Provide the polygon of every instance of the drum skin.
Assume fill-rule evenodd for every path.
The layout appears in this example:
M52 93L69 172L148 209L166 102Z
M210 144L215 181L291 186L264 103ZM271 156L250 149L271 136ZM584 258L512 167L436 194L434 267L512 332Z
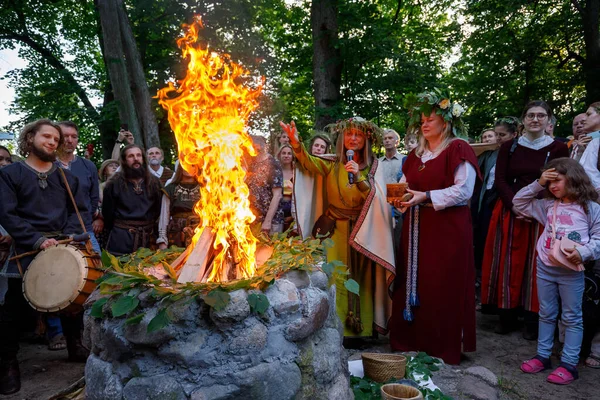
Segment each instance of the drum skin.
M41 312L56 312L64 310L68 312L77 312L82 310L83 303L96 287L95 280L103 275L103 271L99 269L100 264L98 256L94 253L90 254L84 247L69 245L61 245L48 248L39 253L30 264L23 277L23 295L33 308Z

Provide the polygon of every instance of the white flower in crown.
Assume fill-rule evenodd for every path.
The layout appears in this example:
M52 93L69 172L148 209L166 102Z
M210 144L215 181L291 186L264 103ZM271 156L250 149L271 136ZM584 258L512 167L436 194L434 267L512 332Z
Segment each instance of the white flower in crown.
M463 107L459 104L458 103L454 103L452 109L452 115L455 117L460 117L463 113L465 111Z

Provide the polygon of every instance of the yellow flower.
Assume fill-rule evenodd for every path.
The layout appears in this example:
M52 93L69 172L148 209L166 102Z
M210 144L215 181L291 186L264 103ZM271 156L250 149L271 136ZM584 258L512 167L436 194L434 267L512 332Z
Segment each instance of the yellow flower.
M449 99L442 99L439 103L439 107L442 109L446 109L450 106L450 102Z

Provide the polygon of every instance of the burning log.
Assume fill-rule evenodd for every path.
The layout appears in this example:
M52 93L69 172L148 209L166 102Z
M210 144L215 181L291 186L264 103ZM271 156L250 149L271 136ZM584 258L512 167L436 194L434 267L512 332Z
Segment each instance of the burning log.
M178 283L197 282L201 282L205 277L207 271L211 265L215 252L214 246L215 236L212 230L208 227L203 230L203 231L194 247L190 250L190 246L186 250L189 254L184 266L182 268L178 278Z

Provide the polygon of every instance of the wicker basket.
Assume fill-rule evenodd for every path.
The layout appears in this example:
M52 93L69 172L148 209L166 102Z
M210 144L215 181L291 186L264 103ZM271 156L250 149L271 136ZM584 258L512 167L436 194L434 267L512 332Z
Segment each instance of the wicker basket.
M422 393L417 389L413 387L407 385L397 384L386 384L381 387L381 396L383 400L422 400L423 398Z
M388 381L393 378L398 379L404 378L407 360L405 356L398 354L372 353L363 353L362 356L363 367L365 376L377 382L383 383Z

